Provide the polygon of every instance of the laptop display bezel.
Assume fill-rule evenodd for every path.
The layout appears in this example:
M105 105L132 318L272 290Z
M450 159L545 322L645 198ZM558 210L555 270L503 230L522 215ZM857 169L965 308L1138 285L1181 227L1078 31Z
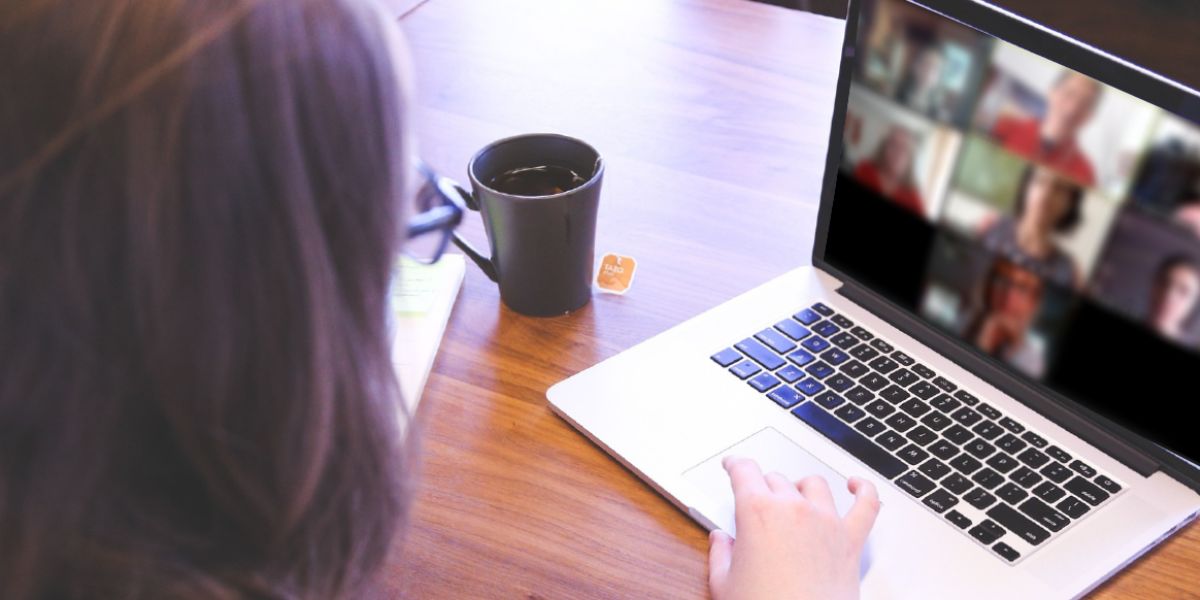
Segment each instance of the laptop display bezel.
M1200 492L1200 467L1168 449L1094 412L1087 406L985 359L963 342L937 329L912 311L884 297L826 260L826 250L838 174L841 165L842 139L851 80L856 58L861 0L850 0L838 79L811 264L844 282L842 293L937 352L943 354L992 385L1112 455L1132 469L1146 476L1161 469ZM900 0L926 9L1001 40L1019 46L1160 107L1200 123L1200 93L1185 86L984 2L955 0Z

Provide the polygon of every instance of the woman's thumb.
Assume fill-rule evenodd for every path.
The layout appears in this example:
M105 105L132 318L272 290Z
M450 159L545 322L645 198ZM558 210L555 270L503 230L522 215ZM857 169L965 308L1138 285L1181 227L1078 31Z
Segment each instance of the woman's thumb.
M729 535L722 531L715 529L710 532L709 573L709 582L713 597L718 598L724 595L721 592L725 584L731 564L734 540Z

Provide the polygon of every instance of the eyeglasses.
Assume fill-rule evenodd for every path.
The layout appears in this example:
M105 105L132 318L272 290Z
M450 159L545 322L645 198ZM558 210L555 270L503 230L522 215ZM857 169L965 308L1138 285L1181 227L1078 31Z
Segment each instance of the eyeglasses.
M467 208L465 201L452 181L438 175L423 162L418 162L417 169L426 180L416 195L416 213L408 220L404 254L410 258L424 264L433 264L443 255L450 241L453 231L460 223Z

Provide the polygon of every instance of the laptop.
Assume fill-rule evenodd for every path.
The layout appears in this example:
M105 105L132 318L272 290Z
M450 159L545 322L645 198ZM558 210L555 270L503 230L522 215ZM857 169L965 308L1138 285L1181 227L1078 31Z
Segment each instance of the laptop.
M547 395L553 410L703 526L735 533L731 487L719 463L726 454L746 456L794 480L816 473L829 480L841 511L850 504L846 477L865 476L878 486L883 506L862 561L862 594L868 598L1049 598L1081 596L1196 517L1200 509L1195 374L1200 368L1200 93L983 2L956 0L875 0L850 2L811 266L798 268L551 387Z

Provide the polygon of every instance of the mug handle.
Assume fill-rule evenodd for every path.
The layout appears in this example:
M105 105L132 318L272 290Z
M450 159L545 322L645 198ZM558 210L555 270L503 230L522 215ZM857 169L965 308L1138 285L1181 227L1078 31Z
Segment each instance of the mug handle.
M490 280L498 283L498 274L493 260L478 251L455 231L451 233L453 243L469 258L473 261ZM469 210L480 212L479 203L473 194L456 183L451 183L454 189L463 200Z

